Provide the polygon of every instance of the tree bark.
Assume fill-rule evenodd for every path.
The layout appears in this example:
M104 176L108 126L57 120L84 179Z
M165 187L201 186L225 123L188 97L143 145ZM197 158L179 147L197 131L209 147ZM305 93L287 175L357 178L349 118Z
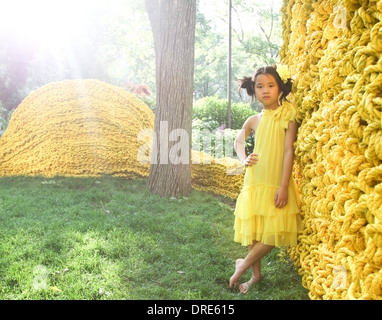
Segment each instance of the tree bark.
M155 134L148 184L149 189L154 193L163 196L171 196L188 195L191 191L191 157L190 153L191 139L194 69L195 20L196 16L196 0L146 0L146 6L149 16L153 32L156 57L156 109L154 130Z

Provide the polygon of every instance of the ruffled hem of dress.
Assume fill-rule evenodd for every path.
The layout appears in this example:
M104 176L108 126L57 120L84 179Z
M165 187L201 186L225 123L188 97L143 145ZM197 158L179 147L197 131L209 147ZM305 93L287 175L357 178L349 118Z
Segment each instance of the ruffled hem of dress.
M281 218L273 216L268 217L264 216L254 216L251 222L245 221L241 221L240 218L235 219L235 232L234 241L240 243L244 246L252 245L255 240L267 245L278 246L276 247L285 246L296 246L298 234L302 231L299 226L299 215L296 214Z
M294 196L289 196L288 203L284 208L279 209L274 206L274 197L278 187L262 185L248 187L243 189L238 198L235 213L235 225L234 223L235 234L234 241L239 242L244 246L252 244L254 240L259 241L265 244L277 246L297 245L297 235L301 229L299 221L300 217L297 202ZM288 193L293 192L293 188L289 187Z

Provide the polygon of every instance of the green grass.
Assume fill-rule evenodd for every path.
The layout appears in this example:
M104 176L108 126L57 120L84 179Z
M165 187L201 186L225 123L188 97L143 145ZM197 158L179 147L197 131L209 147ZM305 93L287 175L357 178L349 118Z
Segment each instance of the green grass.
M146 180L127 180L113 177L81 178L6 177L0 179L0 299L74 299L78 300L119 299L166 299L173 300L184 299L227 300L248 299L308 299L308 291L301 286L301 279L290 260L279 257L280 249L273 250L262 262L262 269L265 280L251 288L250 292L245 296L227 286L233 272L235 259L246 256L247 249L232 241L233 210L231 200L196 191L186 198L161 198L150 193L146 187ZM249 272L242 277L250 278Z

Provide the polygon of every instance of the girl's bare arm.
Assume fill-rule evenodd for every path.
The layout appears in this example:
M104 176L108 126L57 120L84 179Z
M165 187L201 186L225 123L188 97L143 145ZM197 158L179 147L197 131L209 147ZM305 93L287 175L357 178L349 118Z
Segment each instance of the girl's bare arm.
M289 122L288 128L286 132L284 149L283 170L281 182L280 187L277 191L275 197L275 206L279 208L283 207L287 204L288 200L288 191L289 181L291 176L293 164L294 154L294 150L293 145L297 138L297 134L298 126L296 122Z
M245 141L251 132L256 130L260 119L258 115L256 115L247 119L238 135L235 140L234 143L234 147L237 154L240 160L244 165L248 165L250 166L257 163L257 155L253 154L252 154L247 157L245 150Z

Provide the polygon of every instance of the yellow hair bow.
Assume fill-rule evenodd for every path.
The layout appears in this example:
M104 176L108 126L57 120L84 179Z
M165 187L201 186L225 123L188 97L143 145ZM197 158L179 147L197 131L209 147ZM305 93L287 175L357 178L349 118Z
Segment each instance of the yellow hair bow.
M281 79L285 84L291 76L287 65L276 64L276 71L279 75Z

